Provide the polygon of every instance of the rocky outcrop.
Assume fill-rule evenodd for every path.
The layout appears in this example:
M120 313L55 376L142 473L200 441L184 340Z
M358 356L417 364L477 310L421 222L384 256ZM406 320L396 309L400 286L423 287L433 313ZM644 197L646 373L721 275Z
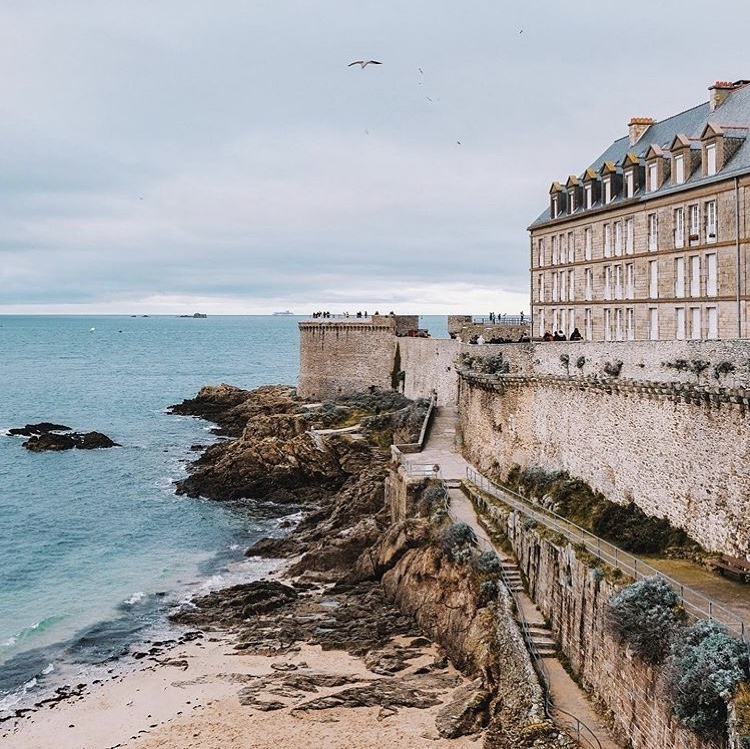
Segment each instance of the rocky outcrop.
M84 433L72 431L70 427L49 422L41 422L36 424L28 424L21 428L12 428L8 430L8 435L30 437L22 444L25 448L33 452L54 451L62 451L72 449L96 449L120 446L103 433L95 431Z

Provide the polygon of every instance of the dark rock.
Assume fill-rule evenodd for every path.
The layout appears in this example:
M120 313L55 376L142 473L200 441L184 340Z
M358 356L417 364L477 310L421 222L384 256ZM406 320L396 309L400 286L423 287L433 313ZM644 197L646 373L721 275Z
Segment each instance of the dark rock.
M34 452L51 451L59 451L73 449L96 449L120 446L102 433L94 431L95 432L81 433L73 432L62 434L51 432L44 432L31 438L22 444L27 449Z
M489 709L492 698L492 694L482 687L480 679L459 688L455 692L452 700L438 712L436 719L436 727L441 736L451 739L475 733L486 727L489 722Z
M64 431L71 431L71 428L64 425L61 425L48 422L41 422L36 424L27 424L22 428L13 428L8 430L8 434L16 436L24 436L29 437L53 431L61 432Z

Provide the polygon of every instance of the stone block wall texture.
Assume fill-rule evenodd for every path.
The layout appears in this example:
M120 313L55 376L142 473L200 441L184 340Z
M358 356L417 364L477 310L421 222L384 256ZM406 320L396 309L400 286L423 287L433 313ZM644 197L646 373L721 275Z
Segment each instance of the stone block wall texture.
M633 501L649 515L665 517L709 550L745 556L750 549L750 442L747 438L750 417L744 404L684 401L651 391L639 392L634 388L576 382L575 378L506 378L482 379L469 377L461 379L460 396L461 426L467 459L482 472L504 477L513 465L537 466L550 471L563 470L584 481L612 501L623 503Z
M405 373L404 386L404 395L413 399L429 396L433 390L437 391L439 406L456 405L458 388L457 363L462 346L458 340L444 339L399 338L398 342L402 369Z
M396 337L393 321L384 316L382 323L348 321L344 322L300 322L300 371L297 390L300 396L309 399L327 399L340 395L367 391L371 385L384 390L391 390L391 378L397 341L406 340Z
M507 518L507 532L522 571L528 581L530 595L550 624L562 650L585 687L595 693L603 703L616 730L635 749L719 749L692 732L679 726L671 711L668 697L664 694L661 667L645 663L614 638L606 625L606 604L620 587L597 574L589 564L576 558L574 549L568 545L558 545L524 525L525 518L517 513L510 513Z

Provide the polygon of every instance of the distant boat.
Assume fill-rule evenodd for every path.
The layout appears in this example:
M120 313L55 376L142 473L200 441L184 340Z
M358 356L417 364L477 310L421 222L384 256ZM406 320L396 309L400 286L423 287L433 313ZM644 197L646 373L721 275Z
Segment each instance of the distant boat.
M207 318L207 314L203 313L196 312L191 315L186 314L182 315L179 315L180 318L190 318L203 319Z
M278 315L289 316L293 315L295 314L291 311L287 310L283 311L279 311L271 313L274 315L280 316Z

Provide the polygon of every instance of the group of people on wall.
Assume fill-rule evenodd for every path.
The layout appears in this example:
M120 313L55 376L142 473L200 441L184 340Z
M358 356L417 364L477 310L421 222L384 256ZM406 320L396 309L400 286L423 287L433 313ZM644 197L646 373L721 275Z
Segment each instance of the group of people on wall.
M582 336L578 328L576 326L568 338L563 330L551 332L547 331L545 332L542 338L543 341L564 341L568 340L573 341L577 341L582 340Z

